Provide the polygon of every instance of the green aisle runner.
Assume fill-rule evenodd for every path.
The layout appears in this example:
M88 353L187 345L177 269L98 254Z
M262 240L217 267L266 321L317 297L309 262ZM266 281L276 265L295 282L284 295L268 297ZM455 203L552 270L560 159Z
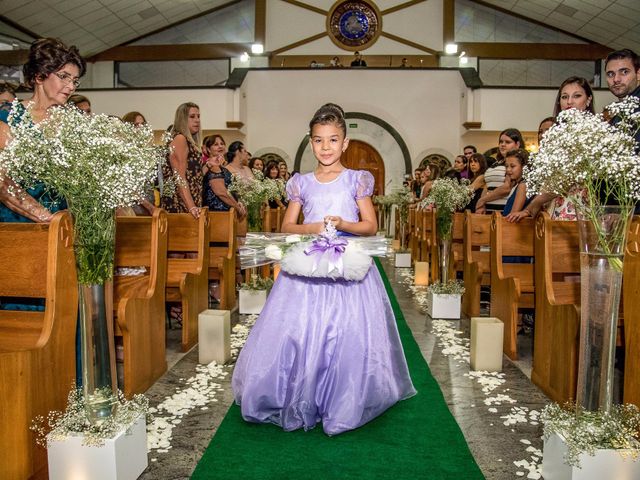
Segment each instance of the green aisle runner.
M356 430L333 437L326 436L319 425L311 431L284 432L278 427L266 424L251 424L242 420L239 406L232 405L195 470L192 479L214 479L218 480L296 479L330 480L337 479L388 479L471 480L484 478L473 458L457 424L447 408L437 382L433 378L404 318L382 266L376 258L376 263L381 274L392 305L413 382L419 394L409 399L398 403L381 416Z

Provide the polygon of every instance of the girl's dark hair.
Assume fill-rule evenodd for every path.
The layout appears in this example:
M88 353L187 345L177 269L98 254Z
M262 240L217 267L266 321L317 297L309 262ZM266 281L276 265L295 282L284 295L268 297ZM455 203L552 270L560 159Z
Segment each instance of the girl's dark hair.
M274 160L270 160L266 165L264 169L264 174L265 178L271 178L270 175L270 171L275 167L278 171L278 177L279 175L279 171L278 162Z
M228 163L232 163L237 152L243 148L244 146L243 142L239 141L234 141L229 145L228 150L226 154L226 158Z
M215 143L216 139L220 139L226 146L226 143L224 139L221 135L217 134L212 134L214 135L209 135L203 139L203 145L208 149Z
M502 131L499 135L499 139L504 135L508 136L510 139L519 144L517 148L524 148L525 144L523 137L521 133L518 129L513 128L509 128ZM499 150L496 156L497 162L502 162L506 157L502 156Z
M480 167L477 173L472 172L473 176L471 179L472 181L480 175L484 174L487 169L487 163L486 159L484 155L479 153L474 153L469 160L469 165L473 161L477 162ZM470 173L472 171L469 169Z
M58 39L50 38L44 38L34 41L31 45L27 62L23 65L24 83L26 87L33 88L36 79L43 80L51 74L58 71L66 65L71 64L76 65L80 72L78 77L82 77L86 71L86 62L81 56L76 46L67 46Z
M504 158L507 158L512 157L517 158L520 163L523 167L527 165L529 157L529 154L527 150L520 148L519 149L515 149L508 151Z
M344 117L345 114L343 109L339 105L332 103L327 103L318 109L315 113L309 124L309 130L310 134L315 125L319 125L334 124L341 129L344 135L346 136L346 123Z
M589 83L585 78L576 76L571 76L563 81L559 87L554 106L554 111L553 116L556 117L559 113L561 111L560 102L562 90L566 85L572 84L576 84L584 90L587 97L591 97L587 109L590 113L595 114L594 99L593 92L591 87Z

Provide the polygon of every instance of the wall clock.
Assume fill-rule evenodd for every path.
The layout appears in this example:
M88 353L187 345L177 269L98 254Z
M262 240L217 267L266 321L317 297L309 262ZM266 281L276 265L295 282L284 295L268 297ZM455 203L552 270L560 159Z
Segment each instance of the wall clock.
M363 50L371 46L376 41L382 30L382 17L378 9L373 2L361 1L337 1L330 10L327 17L327 31L330 37L335 44L344 49L353 51L358 50Z

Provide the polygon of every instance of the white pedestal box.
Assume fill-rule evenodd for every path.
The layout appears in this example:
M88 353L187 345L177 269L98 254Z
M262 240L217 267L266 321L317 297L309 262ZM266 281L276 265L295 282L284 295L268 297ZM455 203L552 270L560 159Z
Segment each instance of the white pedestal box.
M429 293L427 296L427 312L430 317L434 319L459 319L461 311L461 294L435 294Z
M198 321L198 339L199 359L198 363L207 365L213 361L219 364L224 364L231 358L230 343L230 312L227 310L205 310L199 314Z
M542 475L545 480L635 480L640 479L640 459L635 461L628 455L623 457L620 450L596 450L595 455L581 454L580 459L580 468L574 467L565 463L564 457L568 449L563 438L556 434L552 434L548 440L544 442L543 452Z
M470 360L471 370L495 372L502 372L504 323L495 317L471 317L471 335Z
M239 292L239 314L259 314L261 311L266 301L267 294L267 290L253 290L241 289Z
M129 430L119 433L115 438L106 440L103 446L90 446L82 445L83 436L70 436L62 441L55 441L49 442L48 451L49 480L136 480L148 466L146 425L144 417L140 417Z
M400 268L410 268L411 266L411 253L409 252L405 252L401 253L395 253L395 267Z

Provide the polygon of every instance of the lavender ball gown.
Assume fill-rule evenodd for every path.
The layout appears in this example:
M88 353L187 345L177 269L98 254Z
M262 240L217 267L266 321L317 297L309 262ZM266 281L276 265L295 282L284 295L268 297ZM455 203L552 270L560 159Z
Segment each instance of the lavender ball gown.
M301 428L312 429L321 420L325 434L334 435L359 427L379 415L400 400L413 396L416 392L411 381L392 310L379 272L373 264L363 281L313 279L280 272L266 303L239 356L233 375L232 386L236 402L240 405L243 418L249 422L274 423L289 431ZM322 221L325 215L338 215L348 221L357 221L359 212L356 200L372 194L374 180L369 172L346 169L332 182L319 183L313 174L295 175L287 184L289 199L302 205L305 222L312 223Z

